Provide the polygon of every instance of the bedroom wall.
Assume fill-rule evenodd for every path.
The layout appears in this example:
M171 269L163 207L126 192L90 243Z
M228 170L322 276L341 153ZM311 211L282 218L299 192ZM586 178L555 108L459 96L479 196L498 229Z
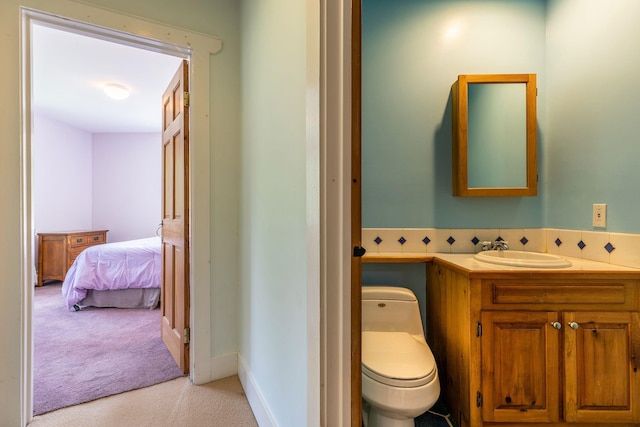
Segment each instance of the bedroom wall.
M36 113L33 122L33 204L35 232L51 232L88 229L92 228L92 205L91 201L92 183L92 151L91 134Z
M161 162L161 133L98 133L92 135L93 156L92 161L93 168L92 191L92 223L94 229L109 229L108 242L115 242L154 236L161 217L161 181L162 177Z
M92 229L109 229L108 242L114 242L154 236L161 214L161 133L93 134L83 131L41 114L35 114L33 150L34 168L34 220L37 232L49 232Z

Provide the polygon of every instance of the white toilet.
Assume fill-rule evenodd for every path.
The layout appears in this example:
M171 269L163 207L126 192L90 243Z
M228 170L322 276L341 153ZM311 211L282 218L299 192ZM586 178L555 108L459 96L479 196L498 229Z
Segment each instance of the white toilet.
M417 298L411 290L404 288L380 286L363 286L362 291L362 378L363 420L366 427L414 427L414 418L429 410L439 398L440 386L435 359L425 340Z

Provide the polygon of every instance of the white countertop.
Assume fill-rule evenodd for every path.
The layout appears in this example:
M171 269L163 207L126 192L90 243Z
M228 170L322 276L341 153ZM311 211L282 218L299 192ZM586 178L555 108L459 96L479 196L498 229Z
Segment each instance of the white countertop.
M442 261L467 271L482 272L552 272L556 273L567 272L617 272L640 273L640 269L571 257L563 257L572 263L571 267L555 268L520 267L494 264L480 261L474 258L474 254L469 253L463 254L435 253L388 253L367 253L363 258L363 262L368 263L425 263L435 261Z
M472 254L447 254L439 253L433 255L433 259L440 259L452 263L469 270L478 270L485 271L489 270L514 271L534 270L535 271L595 271L615 271L636 272L640 273L640 269L633 268L577 258L562 256L573 264L569 267L554 268L519 267L515 266L500 265L479 261Z

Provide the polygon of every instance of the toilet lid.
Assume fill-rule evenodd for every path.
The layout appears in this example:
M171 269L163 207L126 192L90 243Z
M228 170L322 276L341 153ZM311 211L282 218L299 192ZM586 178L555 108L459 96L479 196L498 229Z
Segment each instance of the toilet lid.
M375 380L388 385L403 387L416 387L432 381L437 372L435 359L429 347L423 342L419 341L406 332L389 332L363 331L362 336L362 364L363 374Z

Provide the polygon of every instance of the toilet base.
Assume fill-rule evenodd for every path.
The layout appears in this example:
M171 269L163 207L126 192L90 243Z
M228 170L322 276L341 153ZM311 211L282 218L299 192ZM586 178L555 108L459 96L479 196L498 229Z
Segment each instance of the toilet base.
M415 418L408 418L398 419L379 412L375 407L368 405L368 411L364 415L364 419L363 417L365 427L415 427Z

